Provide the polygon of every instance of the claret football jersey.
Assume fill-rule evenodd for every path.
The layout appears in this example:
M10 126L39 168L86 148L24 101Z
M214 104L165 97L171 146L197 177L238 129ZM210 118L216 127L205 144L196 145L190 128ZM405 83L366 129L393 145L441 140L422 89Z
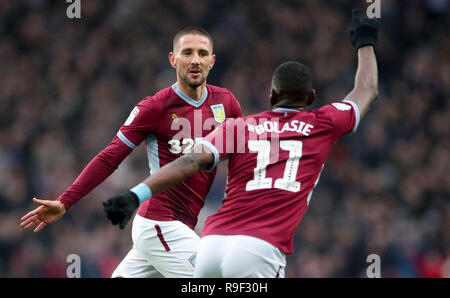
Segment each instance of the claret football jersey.
M192 99L181 91L176 83L174 85L144 99L134 107L128 118L118 132L117 137L128 146L133 149L144 140L147 150L150 174L154 173L161 167L179 157L193 147L194 143L200 140L222 123L228 119L242 116L240 106L229 90L207 84L203 97L197 101ZM215 177L215 171L208 172L201 171L182 183L158 194L142 203L137 213L144 217L155 220L179 220L194 229L198 214L204 203L205 198Z
M314 188L318 181L332 145L342 136L357 129L360 117L357 105L351 101L340 101L309 112L280 108L243 118L226 120L201 142L214 153L215 160L212 169L221 160L228 159L228 183L222 205L216 214L209 216L206 221L202 236L215 234L222 235L246 235L263 239L288 254L293 253L293 235L307 208Z

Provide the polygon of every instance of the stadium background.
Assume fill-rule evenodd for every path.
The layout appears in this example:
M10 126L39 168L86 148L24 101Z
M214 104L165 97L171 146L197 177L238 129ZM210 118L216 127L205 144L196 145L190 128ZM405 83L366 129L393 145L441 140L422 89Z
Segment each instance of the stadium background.
M30 201L34 195L42 199L54 199L69 186L90 159L108 144L137 101L175 82L175 74L167 59L172 37L182 26L195 25L204 27L213 35L217 60L208 82L226 87L236 95L246 115L270 108L268 98L271 74L276 65L287 60L302 61L311 67L318 96L314 108L342 98L351 90L356 66L356 52L349 44L346 29L351 23L351 8L358 7L362 15L369 3L365 1L206 1L143 1L138 0L116 1L81 0L81 19L68 19L66 15L67 2L52 0L0 0L0 277L65 277L67 255L76 253L81 257L82 277L108 277L131 246L130 223L123 232L108 222L102 210L101 201L134 185L148 175L148 165L144 147L140 146L109 179L70 210L58 223L47 227L41 233L23 232L19 225L21 216L36 206ZM367 256L374 253L381 256L382 277L450 277L449 122L450 73L449 0L399 1L381 0L381 15L384 29L377 49L380 83L379 99L354 136L347 136L335 145L307 212L295 235L295 254L288 257L286 277L365 277ZM196 229L200 233L205 216L216 210L223 195L225 169L222 164Z

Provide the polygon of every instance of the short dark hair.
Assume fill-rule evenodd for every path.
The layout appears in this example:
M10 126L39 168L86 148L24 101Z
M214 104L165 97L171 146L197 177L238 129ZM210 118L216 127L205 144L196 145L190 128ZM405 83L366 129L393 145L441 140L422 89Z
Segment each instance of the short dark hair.
M191 27L188 27L184 28L177 33L173 39L173 50L175 47L175 45L181 37L188 34L201 35L202 35L208 38L209 39L211 46L211 50L213 47L213 40L211 35L204 29L203 28L190 26Z
M277 67L273 74L272 79L271 88L280 98L287 97L292 99L301 97L301 99L305 98L311 92L312 88L312 73L310 69L302 63L291 61L282 64Z

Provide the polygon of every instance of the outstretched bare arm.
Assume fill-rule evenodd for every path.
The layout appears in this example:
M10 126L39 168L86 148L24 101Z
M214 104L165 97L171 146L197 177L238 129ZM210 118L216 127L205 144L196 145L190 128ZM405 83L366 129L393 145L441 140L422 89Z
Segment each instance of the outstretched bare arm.
M214 158L212 153L206 152L209 149L205 148L203 153L190 153L183 156L159 169L158 172L150 176L143 181L151 190L153 195L170 188L189 178L213 162Z
M345 97L346 100L350 100L356 103L360 111L361 119L369 111L370 105L378 98L378 74L377 63L373 46L369 45L358 48L358 67L355 78L355 82L353 90Z
M118 224L120 229L124 228L132 215L142 202L156 194L176 185L192 176L201 170L214 162L214 155L209 149L197 143L193 152L202 152L200 153L189 153L165 165L152 175L126 193L108 199L103 202L104 209L108 217L114 225Z

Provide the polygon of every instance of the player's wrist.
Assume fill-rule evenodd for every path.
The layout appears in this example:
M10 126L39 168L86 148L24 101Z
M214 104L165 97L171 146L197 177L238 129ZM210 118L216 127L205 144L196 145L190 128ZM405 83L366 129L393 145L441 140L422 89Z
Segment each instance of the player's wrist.
M357 49L359 50L366 51L370 49L373 49L374 51L375 47L375 46L371 44L367 44L362 46L361 46Z
M376 39L368 38L364 38L366 39L361 39L356 42L356 46L355 46L358 51L359 49L368 46L372 46L375 50L376 44Z
M66 211L69 209L67 205L61 200L59 198L55 201L58 203L60 209L64 211L64 212L68 212Z
M134 194L136 197L138 201L139 205L146 200L152 197L152 192L150 188L144 183L141 183L130 189L130 193Z

